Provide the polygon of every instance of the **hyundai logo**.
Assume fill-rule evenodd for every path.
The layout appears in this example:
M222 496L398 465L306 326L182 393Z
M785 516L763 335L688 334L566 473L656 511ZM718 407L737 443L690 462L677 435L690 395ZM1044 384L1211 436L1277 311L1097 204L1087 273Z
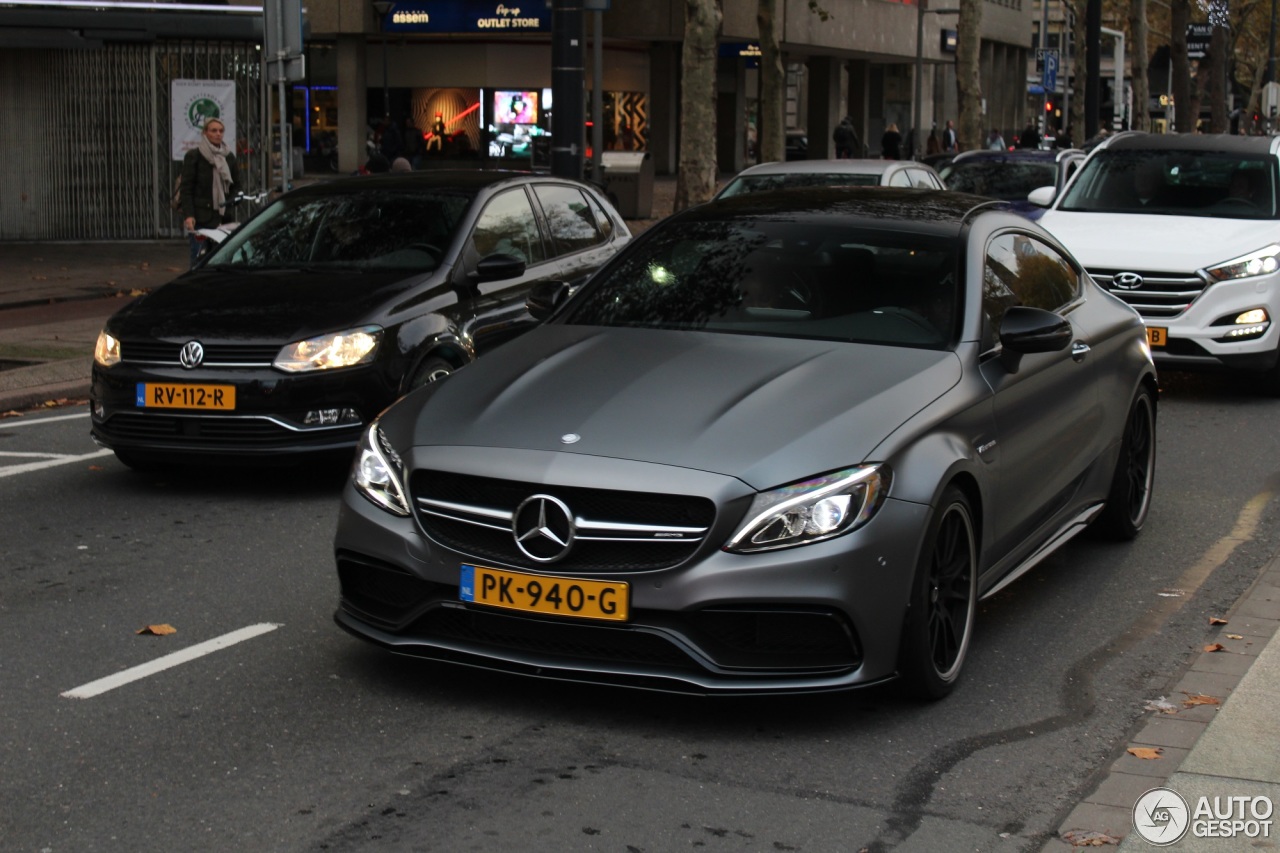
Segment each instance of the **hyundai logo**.
M520 551L536 562L547 563L558 561L567 555L572 547L575 535L575 526L572 513L563 502L549 495L539 494L528 498L519 505L512 519L512 529L516 544Z
M1144 281L1142 276L1136 273L1130 272L1122 272L1115 275L1112 280L1113 285L1118 288L1126 290L1134 290L1140 288Z
M204 358L204 351L202 345L197 341L192 340L185 344L180 351L180 362L183 367L187 369L192 369L201 365Z

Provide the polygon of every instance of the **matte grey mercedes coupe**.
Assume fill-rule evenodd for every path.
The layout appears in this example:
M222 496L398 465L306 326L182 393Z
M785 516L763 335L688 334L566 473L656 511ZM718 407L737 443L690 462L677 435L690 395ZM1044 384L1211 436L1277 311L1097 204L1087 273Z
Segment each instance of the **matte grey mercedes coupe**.
M1088 526L1121 540L1137 535L1149 512L1154 474L1157 383L1142 323L1131 308L1095 285L1052 235L997 202L941 191L813 187L732 197L685 211L654 226L574 293L550 283L533 290L529 308L547 322L446 379L408 394L365 431L343 500L334 547L342 597L335 618L345 630L397 653L542 677L695 693L779 693L846 689L900 677L921 697L940 698L955 686L971 642L977 601L1002 588Z

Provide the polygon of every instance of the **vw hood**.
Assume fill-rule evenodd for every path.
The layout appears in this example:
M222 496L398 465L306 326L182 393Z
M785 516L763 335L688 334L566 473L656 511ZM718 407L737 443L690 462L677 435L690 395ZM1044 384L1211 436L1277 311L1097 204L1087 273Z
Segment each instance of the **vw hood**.
M384 313L433 274L389 272L270 270L252 271L198 270L165 285L125 307L108 322L108 330L118 337L198 338L204 341L219 340L285 343L370 323L382 323Z
M1086 269L1150 271L1190 273L1247 254L1277 241L1277 221L1189 216L1096 213L1049 209L1039 220L1039 224L1054 234Z
M766 488L865 461L882 440L960 380L961 368L955 353L896 347L697 332L550 325L540 327L396 406L389 418L415 417L414 440L417 445L493 447L565 452L670 465L736 477L755 488ZM580 436L569 445L561 437Z

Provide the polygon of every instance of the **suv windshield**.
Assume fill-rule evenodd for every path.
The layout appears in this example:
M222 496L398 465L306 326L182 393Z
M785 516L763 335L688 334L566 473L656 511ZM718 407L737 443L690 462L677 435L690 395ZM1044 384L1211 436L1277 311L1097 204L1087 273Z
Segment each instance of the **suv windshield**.
M356 268L431 271L438 266L470 202L471 195L438 191L429 193L381 190L310 196L285 196L230 236L209 259L208 265L256 268Z
M1162 214L1167 215L1265 219L1276 218L1276 168L1272 157L1243 157L1237 154L1199 151L1171 151L1101 150L1087 161L1065 195L1059 209L1073 211Z
M687 222L658 231L595 277L564 321L571 324L644 327L872 343L942 349L953 339L960 308L955 239L822 223L747 220Z
M1056 185L1057 165L1053 162L1026 162L1006 160L977 159L967 161L953 162L944 168L941 175L948 189L1009 201L1025 201L1030 192L1040 187Z

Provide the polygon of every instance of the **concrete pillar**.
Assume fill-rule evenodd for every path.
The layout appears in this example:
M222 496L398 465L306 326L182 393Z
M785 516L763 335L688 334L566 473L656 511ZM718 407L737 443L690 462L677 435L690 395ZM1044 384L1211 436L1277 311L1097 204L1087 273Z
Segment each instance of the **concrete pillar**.
M870 141L868 135L870 62L863 60L851 60L847 63L848 73L848 97L846 114L852 117L859 143L855 151L855 157L865 157L870 149Z
M716 135L717 171L723 174L735 174L744 167L745 156L746 88L745 64L738 56L718 59L717 86L717 119Z
M676 43L656 43L651 47L650 68L650 84L648 102L648 148L657 175L671 175L677 172L678 162L680 45Z
M342 34L337 36L337 96L338 118L338 168L340 173L349 174L361 166L366 161L367 115L367 87L366 42L363 34Z
M844 115L840 96L841 88L840 60L824 56L809 58L807 63L809 84L807 125L809 159L831 159L835 156L833 136L834 129Z

